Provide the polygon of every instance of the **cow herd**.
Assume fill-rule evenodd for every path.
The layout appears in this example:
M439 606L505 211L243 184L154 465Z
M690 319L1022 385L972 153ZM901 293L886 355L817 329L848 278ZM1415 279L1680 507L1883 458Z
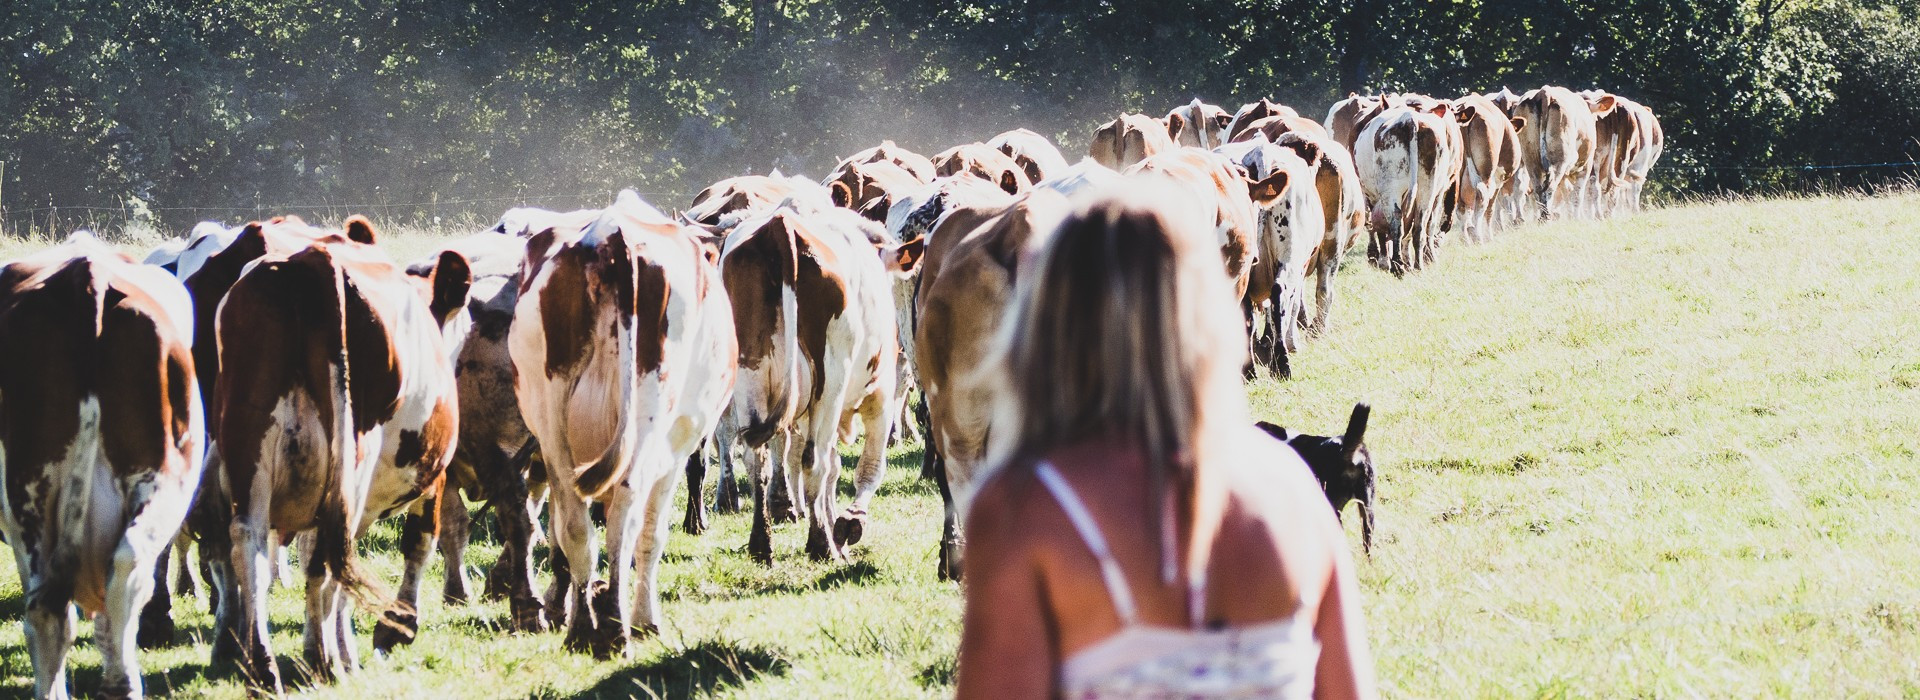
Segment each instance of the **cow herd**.
M0 268L0 521L25 586L25 627L38 696L63 698L77 610L96 620L105 696L141 695L135 648L171 641L171 586L193 583L185 549L196 545L216 617L215 662L234 664L256 688L285 687L268 638L267 589L293 577L283 550L295 548L305 584L304 654L320 679L355 669L354 609L377 608L372 647L382 654L418 635L421 575L436 548L446 560L445 599L461 603L477 596L463 563L470 499L495 511L503 551L478 594L506 598L515 630L564 629L567 647L605 657L662 623L658 572L681 474L689 479L683 530L700 535L707 523L704 481L716 466L715 509L740 509L735 457L746 473L753 514L747 552L761 563L775 559L774 522L805 522L807 556L840 561L869 531L889 439L923 434L926 464L946 503L937 573L961 576L965 529L958 502L983 472L995 416L990 353L1019 270L1083 193L1149 177L1186 204L1180 213L1214 232L1249 332L1252 365L1284 378L1304 337L1328 328L1337 270L1364 231L1371 263L1400 275L1429 266L1451 231L1476 242L1515 222L1543 217L1598 217L1634 210L1664 140L1651 110L1614 94L1549 87L1441 100L1419 95L1348 96L1318 123L1265 98L1232 112L1196 99L1158 118L1130 113L1095 129L1087 157L1072 163L1044 136L1022 128L924 157L888 141L844 159L821 181L772 173L718 181L671 216L625 191L603 210L510 209L496 226L407 265L391 259L365 217L326 230L289 216L232 227L208 222L136 262L85 234ZM391 592L356 560L356 538L386 517L401 517L402 580ZM858 442L851 501L840 503L841 445ZM550 586L538 592L534 544L551 539ZM179 578L168 577L168 548L179 550Z

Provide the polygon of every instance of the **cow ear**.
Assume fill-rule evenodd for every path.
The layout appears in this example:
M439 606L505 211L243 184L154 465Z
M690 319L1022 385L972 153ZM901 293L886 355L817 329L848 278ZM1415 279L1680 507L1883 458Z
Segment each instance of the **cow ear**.
M1527 117L1517 115L1510 118L1510 120L1516 132L1523 129L1527 122Z
M1176 113L1167 115L1165 123L1170 139L1177 142L1181 133L1185 130L1186 124L1186 120Z
M1450 116L1450 106L1444 102L1439 102L1428 108L1427 112L1432 115L1444 119Z
M1606 95L1591 103L1591 111L1597 115L1603 115L1612 111L1616 105L1616 98L1612 95Z
M1224 130L1231 124L1232 116L1223 113L1215 116L1213 119L1213 128L1217 130Z
M345 221L345 232L348 239L361 243L371 245L376 243L376 235L372 223L363 215L352 215Z
M888 269L902 276L910 275L918 270L919 265L925 253L926 236L922 235L895 247L886 263Z
M842 207L850 207L853 202L853 193L850 187L841 181L835 180L829 186L831 200L835 206Z
M1021 187L1019 180L1012 170L1008 170L1001 173L999 180L999 187L1009 194L1019 194Z
M1324 154L1321 151L1318 145L1310 141L1299 141L1295 143L1295 149L1298 155L1306 162L1311 165L1317 164Z
M442 252L430 276L432 299L429 305L430 311L440 324L444 324L461 308L467 303L473 279L469 261L460 253L451 250Z
M1255 204L1265 208L1281 198L1291 184L1289 173L1285 171L1277 171L1266 178L1250 184L1250 195Z
M720 256L720 249L716 242L712 240L703 239L698 242L698 246L703 257L711 265L718 265Z
M1476 106L1469 104L1457 108L1455 112L1455 116L1458 122L1464 124L1469 123L1476 112Z

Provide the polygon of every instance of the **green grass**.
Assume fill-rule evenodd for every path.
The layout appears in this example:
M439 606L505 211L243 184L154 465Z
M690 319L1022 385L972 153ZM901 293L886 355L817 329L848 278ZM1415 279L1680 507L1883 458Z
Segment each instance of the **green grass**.
M1555 224L1516 230L1485 246L1451 245L1435 270L1400 281L1354 263L1341 276L1333 330L1296 357L1294 382L1257 381L1250 389L1257 415L1309 432L1337 433L1356 399L1376 406L1369 435L1382 477L1377 551L1359 564L1369 631L1385 691L1403 697L1920 696L1920 386L1920 194L1876 198L1841 197L1684 205L1612 222ZM421 641L315 696L626 697L631 696L906 697L950 694L961 601L956 586L933 580L939 496L917 478L918 448L898 449L867 540L847 567L805 562L799 525L779 528L773 569L747 560L745 516L719 516L706 536L673 535L665 566L667 628L620 662L599 663L561 651L558 634L515 636L499 631L504 605L447 607L428 594ZM183 598L179 622L200 641L143 655L150 691L238 698L234 680L206 675L208 617ZM25 694L32 676L17 620L21 604L11 566L0 573L0 694ZM273 596L276 650L297 657L300 602L294 590ZM99 663L83 623L75 690L97 688ZM381 572L396 573L389 527L362 544ZM431 239L396 235L404 259L428 249ZM485 566L498 551L484 544L469 561ZM438 593L438 564L425 589Z

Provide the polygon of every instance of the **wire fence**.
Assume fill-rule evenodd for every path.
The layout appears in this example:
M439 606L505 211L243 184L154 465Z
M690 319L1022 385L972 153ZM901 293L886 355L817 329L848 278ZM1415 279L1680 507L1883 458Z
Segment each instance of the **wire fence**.
M231 223L289 214L326 221L338 220L354 214L368 215L383 225L447 228L482 227L507 208L525 206L559 209L591 208L613 201L613 191L589 192L516 193L511 195L443 198L400 202L376 201L197 206L143 206L131 203L117 206L92 204L70 205L51 201L35 207L0 207L0 236L58 236L83 227L111 237L121 235L163 237L177 235L194 221L213 220ZM1742 165L1674 163L1657 165L1654 170L1678 175L1729 172L1799 174L1812 189L1831 188L1847 184L1829 178L1845 172L1873 172L1905 168L1920 177L1920 160L1862 163L1767 165ZM679 192L655 191L639 193L667 210L677 208L689 195ZM1685 186L1670 189L1675 192L1687 191Z

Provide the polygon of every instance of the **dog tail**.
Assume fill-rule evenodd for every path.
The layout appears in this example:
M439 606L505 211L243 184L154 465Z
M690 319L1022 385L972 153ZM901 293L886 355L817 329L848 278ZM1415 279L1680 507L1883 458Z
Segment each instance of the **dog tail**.
M1361 447L1370 412L1370 406L1365 403L1357 403L1350 418L1349 424L1343 437L1342 446L1346 452L1346 456L1350 460Z

